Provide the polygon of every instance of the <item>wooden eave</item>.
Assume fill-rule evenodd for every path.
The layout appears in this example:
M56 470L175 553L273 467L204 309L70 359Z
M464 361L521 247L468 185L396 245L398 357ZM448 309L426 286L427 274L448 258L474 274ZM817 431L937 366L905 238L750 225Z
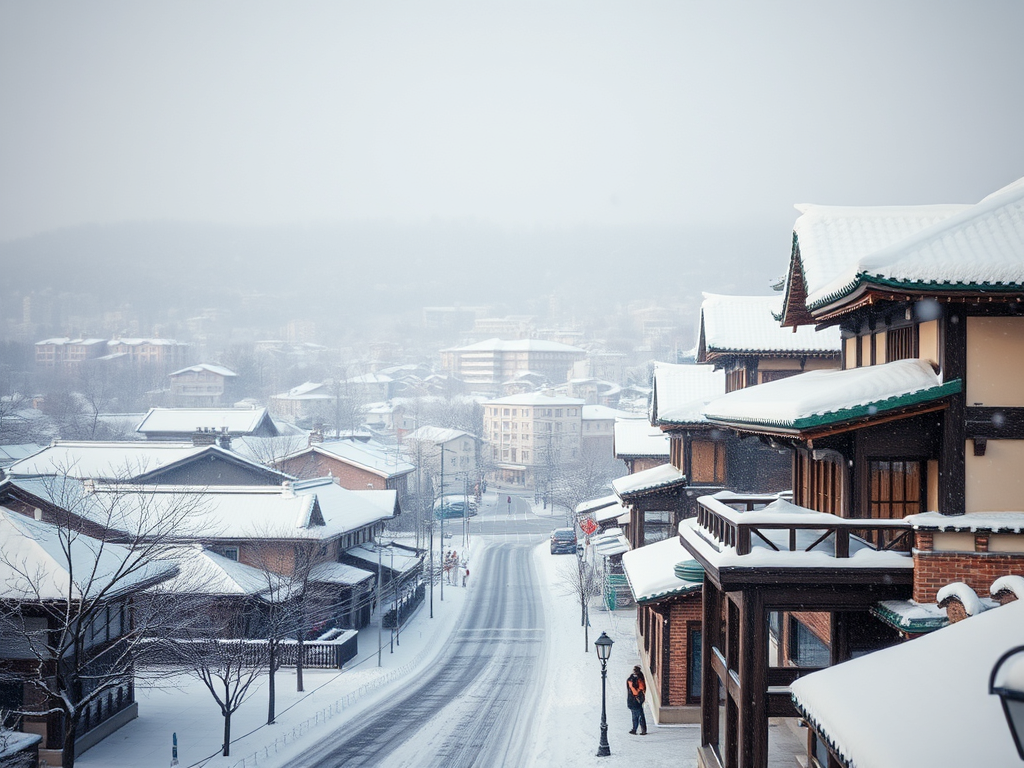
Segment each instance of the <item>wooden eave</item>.
M838 300L813 311L812 321L820 329L834 325L849 315L866 307L885 302L910 302L926 298L945 303L965 303L1004 304L1024 302L1024 292L1004 292L996 293L979 289L971 290L944 291L934 288L900 288L861 283L847 295Z
M711 423L720 428L728 429L742 436L764 436L795 439L801 441L808 441L828 436L857 430L928 413L948 409L949 402L948 398L939 401L898 409L880 416L868 416L825 426L806 429L765 426L717 421Z

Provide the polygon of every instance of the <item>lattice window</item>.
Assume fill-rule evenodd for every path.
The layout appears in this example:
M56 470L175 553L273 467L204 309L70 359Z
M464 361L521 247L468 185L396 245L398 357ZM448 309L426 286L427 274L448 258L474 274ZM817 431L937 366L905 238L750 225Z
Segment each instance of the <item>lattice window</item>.
M870 480L869 503L870 517L880 519L899 519L911 514L917 514L924 511L923 491L924 487L924 462L915 460L869 461Z
M908 326L904 327L888 329L886 333L886 361L891 362L896 360L917 358L919 354L918 331L917 326Z

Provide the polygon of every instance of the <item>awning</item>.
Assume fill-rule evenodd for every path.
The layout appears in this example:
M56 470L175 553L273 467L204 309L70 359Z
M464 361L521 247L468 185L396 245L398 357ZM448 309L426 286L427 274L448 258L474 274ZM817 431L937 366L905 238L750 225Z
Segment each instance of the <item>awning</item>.
M629 497L686 485L687 481L686 475L674 466L670 464L664 464L619 478L613 481L612 486L619 498L624 500Z
M374 573L355 566L334 562L321 562L310 569L309 578L310 582L333 584L347 586L352 586L374 578Z

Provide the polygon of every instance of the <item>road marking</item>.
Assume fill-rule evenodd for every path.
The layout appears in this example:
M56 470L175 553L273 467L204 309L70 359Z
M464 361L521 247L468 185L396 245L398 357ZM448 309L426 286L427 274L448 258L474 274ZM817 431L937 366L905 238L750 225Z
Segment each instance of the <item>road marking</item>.
M457 631L458 633L479 632L543 632L544 628L526 628L504 627L492 627L490 628L464 628Z

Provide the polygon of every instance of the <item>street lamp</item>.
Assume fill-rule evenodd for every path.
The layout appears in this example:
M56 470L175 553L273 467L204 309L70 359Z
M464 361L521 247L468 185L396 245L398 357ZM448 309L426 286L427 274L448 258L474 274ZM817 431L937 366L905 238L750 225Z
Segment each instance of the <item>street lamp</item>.
M1009 650L1000 657L995 666L990 677L989 692L999 696L1012 735L1020 757L1024 761L1024 646L1018 646Z
M596 653L601 663L602 683L602 699L601 732L599 748L596 756L610 756L610 748L607 737L606 694L607 663L612 649L613 640L603 631L600 636L595 642Z

